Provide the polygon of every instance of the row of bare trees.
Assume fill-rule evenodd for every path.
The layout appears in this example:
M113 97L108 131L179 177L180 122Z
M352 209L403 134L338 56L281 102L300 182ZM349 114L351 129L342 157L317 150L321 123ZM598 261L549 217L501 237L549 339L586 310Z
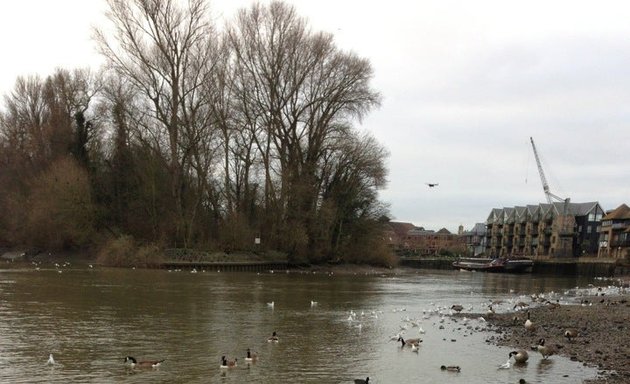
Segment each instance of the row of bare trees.
M386 150L368 134L359 132L353 125L379 103L379 94L370 87L372 71L369 61L337 48L330 34L313 32L293 7L278 1L241 10L233 21L220 29L211 22L205 0L109 0L112 29L95 31L95 40L108 65L98 76L86 71L59 70L44 80L36 77L18 79L14 91L5 97L5 107L0 116L0 208L9 214L0 217L0 241L49 247L79 247L97 244L110 236L126 235L165 246L254 250L254 246L285 251L295 262L318 262L330 260L376 261L385 254L380 220L387 212L376 192L386 184ZM255 245L254 238L260 238L263 244Z

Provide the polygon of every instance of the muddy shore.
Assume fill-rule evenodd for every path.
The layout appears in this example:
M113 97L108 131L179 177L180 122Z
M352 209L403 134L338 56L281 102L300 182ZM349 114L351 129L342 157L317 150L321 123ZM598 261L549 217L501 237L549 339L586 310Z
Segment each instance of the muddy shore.
M585 381L589 384L613 384L630 383L630 294L611 296L591 296L581 298L574 303L561 305L553 304L545 304L535 307L528 307L517 312L499 313L490 316L484 315L492 326L488 329L496 333L489 336L486 342L518 349L527 349L531 357L541 358L540 354L531 349L543 337L546 345L556 347L557 354L598 369L598 375L596 379ZM530 318L536 329L532 331L525 329L526 313L527 309L530 313ZM563 335L567 329L577 330L578 336L570 341Z

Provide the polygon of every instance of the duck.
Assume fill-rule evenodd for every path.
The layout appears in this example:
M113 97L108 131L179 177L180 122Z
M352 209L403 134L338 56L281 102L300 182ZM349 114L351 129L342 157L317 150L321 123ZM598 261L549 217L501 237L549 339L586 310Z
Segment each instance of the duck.
M568 339L569 343L570 342L579 335L578 331L575 329L566 329L564 333L564 337Z
M226 356L222 356L221 359L221 363L220 368L224 368L224 369L228 368L232 368L237 367L237 361L236 357L234 360L227 360Z
M267 342L276 342L276 344L279 340L276 332L275 330L272 334L272 336L267 339Z
M460 312L463 310L463 306L458 304L456 305L452 305L451 309L459 313Z
M315 307L319 304L318 303L317 301L312 301L311 299L310 305L311 307Z
M369 384L369 377L366 377L366 379L354 379L354 383L357 384Z
M534 323L530 320L530 311L527 311L527 318L524 324L525 329L531 332L535 331L536 327Z
M246 358L245 356L245 361L254 362L257 360L257 354L251 352L250 348L248 348L247 351Z
M124 362L128 364L132 368L136 367L143 368L158 368L165 359L159 360L150 360L140 361L138 362L134 357L130 356L126 356L124 360Z
M275 305L275 302L273 301L269 302L268 301L267 306L272 309L273 309Z
M400 341L401 343L401 347L403 347L406 345L411 347L413 345L417 345L422 342L422 340L418 338L416 339L412 339L404 340L402 336L400 336L397 341Z
M55 361L53 357L53 356L52 352L49 356L48 361L47 359L47 364L50 365L54 365L55 363Z
M456 372L460 372L461 370L462 369L458 366L447 366L443 365L439 368L444 371Z
M514 358L515 362L521 364L526 363L529 357L527 351L523 350L519 350L517 351L513 351L509 353L509 358L515 357Z
M419 349L417 344L411 344L411 350L414 352L418 353Z
M547 359L550 356L556 353L556 349L552 346L546 346L545 343L545 339L541 338L538 343L536 347L537 351L540 352L543 357L543 359Z

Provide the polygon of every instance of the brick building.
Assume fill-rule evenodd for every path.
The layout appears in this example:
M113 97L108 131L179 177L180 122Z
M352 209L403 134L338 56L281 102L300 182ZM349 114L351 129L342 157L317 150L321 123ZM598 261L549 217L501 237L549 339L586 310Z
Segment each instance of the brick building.
M422 227L418 227L410 223L398 222L388 222L389 229L385 232L389 244L395 249L406 250L422 256L436 255L443 251L448 251L456 253L464 253L466 248L464 238L462 235L450 233L445 227L437 231L431 230L427 230Z

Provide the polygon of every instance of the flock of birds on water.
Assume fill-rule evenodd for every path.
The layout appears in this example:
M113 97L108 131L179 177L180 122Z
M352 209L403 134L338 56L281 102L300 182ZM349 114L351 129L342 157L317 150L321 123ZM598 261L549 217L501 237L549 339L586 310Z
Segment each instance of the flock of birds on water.
M566 290L562 293L552 292L545 294L522 295L503 300L491 300L480 305L486 310L484 318L472 304L465 307L461 304L443 305L430 304L430 309L422 309L422 317L414 319L404 315L399 331L389 339L401 343L400 347L418 353L423 339L419 337L405 337L406 331L415 327L419 336L426 333L421 324L423 320L436 319L433 325L438 325L438 329L444 329L443 323L447 319L460 324L472 334L489 326L485 317L492 317L499 311L503 312L512 311L516 314L524 312L526 317L522 324L525 330L534 334L539 325L531 317L530 308L543 305L553 308L561 305L576 304L569 299L584 296L609 296L626 294L628 289L618 286L610 285L598 288L590 283L588 288L578 288ZM509 352L507 362L497 365L498 370L509 369L513 366L526 366L531 354L525 349L518 349ZM131 356L125 356L122 361L128 369L158 369L165 360L138 360ZM361 331L362 319L369 318L377 320L384 312L374 310L360 313L350 310L346 322ZM531 351L539 353L544 360L558 353L558 347L546 344L545 338L540 338L536 344L531 346ZM219 369L230 370L238 367L238 357L229 358L223 354L220 359ZM562 335L570 342L580 336L580 332L574 328L567 328ZM247 347L244 360L248 365L258 361L258 354ZM453 365L440 365L440 371L458 373L462 371L461 366ZM274 331L266 341L270 343L279 343L278 332ZM370 376L354 380L354 384L370 384ZM55 267L60 274L63 268L70 267L70 262L61 264L55 263ZM52 366L59 365L51 353L46 364ZM275 301L265 303L269 309L274 310ZM580 300L580 305L585 306L593 305L587 300ZM318 307L318 301L310 301L310 308ZM407 312L406 308L392 309L392 312ZM520 316L514 316L513 323L521 321ZM471 317L460 317L467 312L471 313ZM520 379L518 384L526 384L525 379ZM611 278L595 278L604 281ZM39 263L35 268L39 271ZM197 273L195 269L190 273ZM478 322L474 326L473 321ZM94 267L89 265L90 270Z

